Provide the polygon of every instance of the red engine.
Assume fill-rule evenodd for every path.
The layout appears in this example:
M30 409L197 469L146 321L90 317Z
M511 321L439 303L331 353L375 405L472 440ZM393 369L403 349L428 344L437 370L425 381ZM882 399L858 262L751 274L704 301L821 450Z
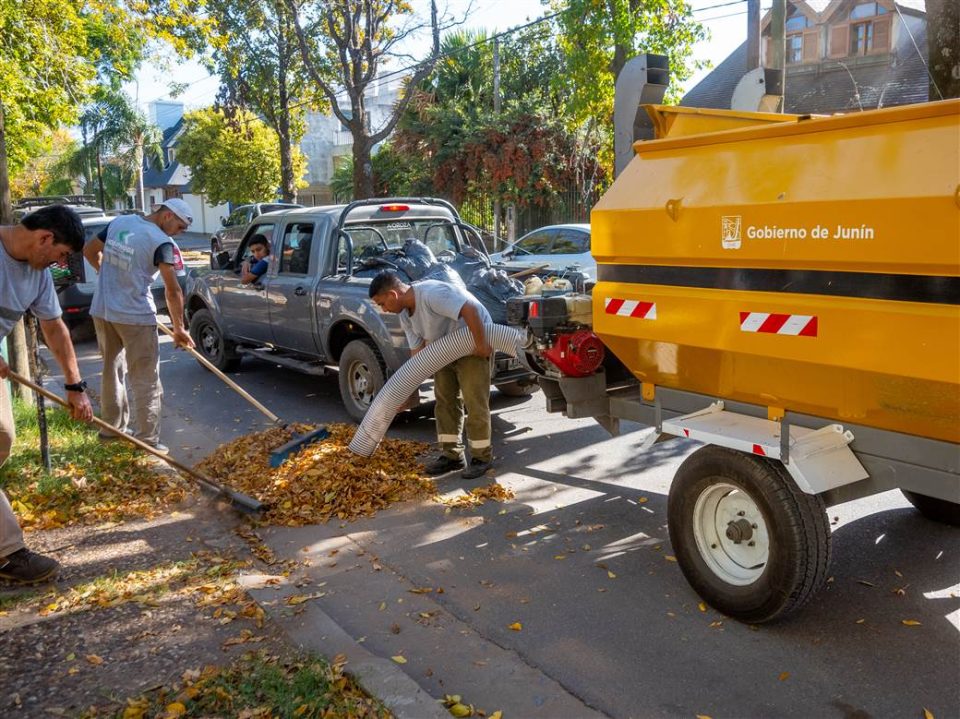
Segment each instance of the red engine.
M591 375L599 368L604 358L604 347L600 339L589 329L580 329L572 332L557 334L553 343L546 349L542 351L542 356L551 362L563 375L571 377L583 377Z

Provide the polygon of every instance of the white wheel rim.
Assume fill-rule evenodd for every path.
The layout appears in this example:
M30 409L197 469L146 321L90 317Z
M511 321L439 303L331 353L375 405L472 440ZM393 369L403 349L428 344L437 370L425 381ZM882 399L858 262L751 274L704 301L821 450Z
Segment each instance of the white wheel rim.
M745 586L754 582L762 575L769 558L769 537L766 523L759 508L752 498L743 489L732 484L721 482L710 486L702 492L695 503L693 522L694 535L699 553L712 572L725 582L737 586Z
M349 380L354 398L360 406L367 407L371 404L373 397L372 387L373 385L371 372L365 363L358 361L352 364L348 373Z

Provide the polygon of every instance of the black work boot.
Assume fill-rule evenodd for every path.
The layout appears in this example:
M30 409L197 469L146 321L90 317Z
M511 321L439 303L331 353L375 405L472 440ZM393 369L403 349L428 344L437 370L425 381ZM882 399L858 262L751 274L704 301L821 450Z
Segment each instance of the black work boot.
M492 460L481 460L476 458L472 458L468 466L462 471L461 476L465 479L475 479L484 475L492 466Z
M11 580L24 584L30 584L52 579L60 569L59 563L54 559L23 548L7 556L0 559L0 578Z
M434 476L444 474L464 467L464 461L462 457L450 457L442 454L425 464L425 471L427 475Z

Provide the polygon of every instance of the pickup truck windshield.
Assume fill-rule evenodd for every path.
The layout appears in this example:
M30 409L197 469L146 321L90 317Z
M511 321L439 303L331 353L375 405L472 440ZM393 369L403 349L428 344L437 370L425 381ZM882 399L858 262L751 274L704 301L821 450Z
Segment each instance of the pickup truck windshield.
M397 220L383 223L348 225L343 230L350 236L356 257L375 256L387 249L401 248L408 239L415 239L427 245L435 255L445 251L457 251L455 227L435 218Z

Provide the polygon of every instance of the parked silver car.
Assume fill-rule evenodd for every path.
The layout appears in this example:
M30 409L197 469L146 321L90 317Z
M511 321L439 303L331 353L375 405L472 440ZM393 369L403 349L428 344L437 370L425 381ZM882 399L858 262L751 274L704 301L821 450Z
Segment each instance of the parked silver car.
M559 224L541 227L526 234L500 252L491 254L491 262L505 264L513 270L545 265L553 272L561 272L575 267L587 278L595 281L597 264L590 251L590 224Z
M225 251L232 252L236 249L244 235L247 228L253 220L263 214L276 211L302 207L303 206L295 203L267 202L246 204L238 206L226 217L221 220L222 228L211 237L211 253L214 254Z

